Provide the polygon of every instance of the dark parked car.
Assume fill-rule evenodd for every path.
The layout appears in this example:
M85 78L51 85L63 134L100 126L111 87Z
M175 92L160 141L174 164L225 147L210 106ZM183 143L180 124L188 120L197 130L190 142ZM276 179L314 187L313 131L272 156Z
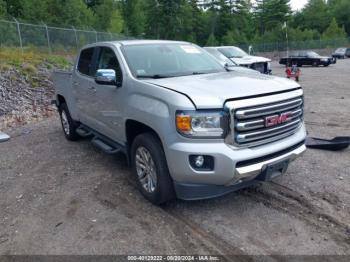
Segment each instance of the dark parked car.
M331 57L325 57L320 55L313 51L295 51L290 53L289 57L285 57L280 59L279 63L284 65L288 64L290 65L295 64L300 67L304 65L319 66L321 65L326 66L336 63L336 59Z
M338 48L332 55L333 58L337 58L342 59L349 58L350 56L350 48Z

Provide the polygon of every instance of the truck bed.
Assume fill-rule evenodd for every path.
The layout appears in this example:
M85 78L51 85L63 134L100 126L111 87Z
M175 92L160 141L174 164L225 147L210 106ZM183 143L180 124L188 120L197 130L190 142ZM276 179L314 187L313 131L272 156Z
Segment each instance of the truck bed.
M52 75L53 81L54 86L56 95L59 94L65 96L63 97L68 97L65 95L68 95L71 89L72 83L72 71L57 70L55 71L54 71Z

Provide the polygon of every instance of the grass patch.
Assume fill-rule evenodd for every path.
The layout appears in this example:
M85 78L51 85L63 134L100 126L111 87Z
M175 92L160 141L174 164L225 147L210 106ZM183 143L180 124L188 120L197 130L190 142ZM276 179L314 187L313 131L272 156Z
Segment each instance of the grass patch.
M22 68L23 72L24 72L30 75L37 74L37 69L34 65L25 63L25 64L22 65Z
M0 71L6 71L11 69L11 65L3 63L0 63Z
M64 57L62 56L53 55L49 55L46 57L46 61L47 61L49 65L54 65L61 68L67 68L71 66L72 65L70 61Z
M30 73L34 73L33 67L36 67L42 64L46 64L49 69L56 67L62 69L66 69L71 66L71 62L66 56L50 54L33 49L29 50L22 51L17 48L0 48L0 60L2 65L14 66L18 68L22 69L26 72Z

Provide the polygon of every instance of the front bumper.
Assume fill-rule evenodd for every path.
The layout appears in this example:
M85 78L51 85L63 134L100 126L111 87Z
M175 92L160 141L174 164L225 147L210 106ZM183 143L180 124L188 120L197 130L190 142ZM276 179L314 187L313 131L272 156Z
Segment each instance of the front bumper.
M165 148L168 165L170 173L174 181L177 194L179 198L188 199L206 198L227 193L238 189L248 185L258 177L263 172L267 165L283 159L289 159L291 162L305 151L305 145L303 144L306 134L304 125L302 125L297 132L290 136L280 140L260 146L249 148L237 148L218 141L214 142L210 142L175 143ZM191 167L189 160L189 155L208 155L214 157L214 169L210 171L198 171ZM190 198L183 191L190 191L194 192L198 190L199 193ZM214 193L212 189L208 190L203 188L215 188ZM202 194L204 191L209 193Z
M303 143L291 151L290 151L264 161L249 165L236 168L236 179L227 185L194 184L190 183L183 183L175 182L174 185L176 194L179 199L188 200L193 200L206 199L221 196L226 194L252 185L260 181L266 181L266 177L265 171L269 165L283 161L287 161L289 163L294 160L305 152L306 148L305 144Z

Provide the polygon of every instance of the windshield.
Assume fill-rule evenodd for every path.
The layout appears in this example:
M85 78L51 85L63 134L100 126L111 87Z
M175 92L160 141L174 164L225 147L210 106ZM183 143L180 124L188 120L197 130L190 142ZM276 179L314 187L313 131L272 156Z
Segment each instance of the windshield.
M320 55L313 51L311 51L306 54L310 57L320 57Z
M346 52L346 48L339 48L334 52L339 53L345 53Z
M217 59L223 64L228 67L239 66L233 62L216 49L212 48L205 48L205 47L203 48Z
M174 43L166 44L163 43L159 44L151 44L129 45L123 47L123 52L129 67L135 77L140 78L161 78L181 76L197 74L203 74L221 72L225 71L224 67L219 63L210 55L197 46L189 44L172 44Z
M221 47L223 48L218 48L219 51L227 57L230 58L238 58L246 56L248 56L248 54L241 49L236 47Z

